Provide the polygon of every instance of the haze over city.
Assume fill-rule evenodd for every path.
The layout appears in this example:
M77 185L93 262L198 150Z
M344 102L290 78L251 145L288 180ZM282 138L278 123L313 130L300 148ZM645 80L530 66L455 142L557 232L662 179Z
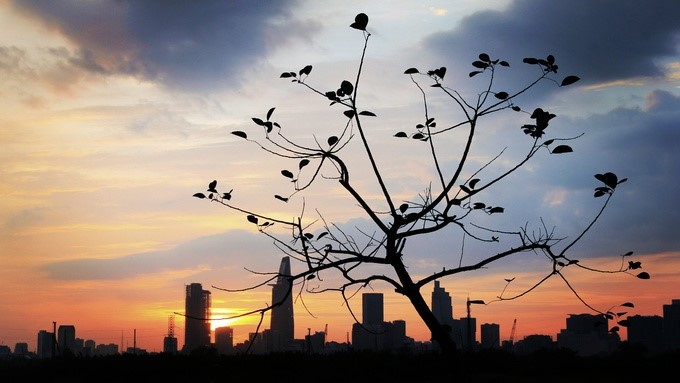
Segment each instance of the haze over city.
M301 135L317 134L324 139L337 128L324 123L339 113L316 95L279 77L281 73L314 65L309 81L328 89L355 75L363 41L360 33L348 27L359 11L369 15L371 36L366 55L362 103L377 115L368 129L377 143L376 156L388 179L407 201L421 192L423 163L417 153L392 138L394 133L420 122L422 101L404 69L447 67L446 85L470 90L469 67L481 51L508 61L513 70L521 67L523 57L555 55L562 75L575 74L582 80L568 88L541 87L523 101L544 104L557 115L550 127L566 137L584 135L571 143L574 153L534 161L494 197L507 210L508 228L544 222L562 237L573 238L595 215L599 201L593 198L594 174L610 171L627 178L598 223L574 249L580 261L601 268L618 269L626 252L652 277L645 281L626 274L565 273L586 303L602 311L628 301L636 304L629 314L656 315L680 292L680 218L677 207L680 125L680 3L669 1L398 1L363 2L289 1L178 2L74 1L47 2L0 0L0 195L0 345L27 341L34 350L38 330L51 330L53 322L76 325L78 337L104 343L130 342L136 329L138 348L161 351L168 315L184 310L184 286L197 282L212 291L212 327L232 326L235 342L242 342L256 327L259 316L219 320L262 307L272 300L269 287L232 294L215 288L240 289L263 281L245 269L275 273L283 254L243 216L192 197L215 179L242 204L286 219L300 213L302 199L283 204L271 197L289 186L279 171L285 166L229 132L254 130L252 119L275 107L277 121ZM593 313L557 278L518 300L474 306L477 323L499 323L502 339L507 339L516 318L518 338L530 334L556 335L568 314ZM522 256L486 269L440 281L453 298L454 318L464 317L466 298L493 302L513 277L509 290L516 293L531 286L548 272L543 258ZM329 341L344 342L354 320L339 295L331 292L295 300L295 338L327 328ZM345 228L368 224L330 179L305 195L305 202ZM409 272L424 276L460 256L460 238L437 237L419 244L420 254L409 261ZM406 335L422 342L431 336L407 301L384 284L367 290L385 293L385 320L406 320ZM496 143L494 132L517 131L517 144L524 139L516 122L491 118L485 137L487 153L479 153L481 163L515 141ZM181 316L176 318L179 343L183 345ZM361 300L350 300L353 311L360 312ZM475 252L472 240L465 251Z

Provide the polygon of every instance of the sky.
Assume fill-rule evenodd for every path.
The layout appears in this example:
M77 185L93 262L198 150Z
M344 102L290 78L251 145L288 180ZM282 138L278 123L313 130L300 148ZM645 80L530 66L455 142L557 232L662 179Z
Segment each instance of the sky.
M359 99L361 107L378 115L366 122L367 134L390 189L404 200L413 200L431 182L431 165L418 143L395 139L394 132L410 129L422 120L422 97L403 70L413 67L423 70L447 67L446 85L469 95L479 91L482 79L467 77L479 52L510 62L506 77L499 73L498 84L514 90L533 73L522 58L555 56L560 76L579 75L580 81L568 87L541 85L520 100L527 110L540 106L558 115L549 126L555 137L581 137L569 142L575 152L556 156L541 154L491 196L493 203L506 208L501 223L505 229L538 228L543 221L561 237L573 240L592 219L602 201L593 197L594 174L611 171L626 179L593 229L571 250L582 264L617 270L628 251L652 277L645 281L626 274L605 275L567 270L566 275L585 301L601 311L632 301L631 315L662 315L662 306L680 298L680 217L676 203L680 185L680 23L679 1L585 0L551 2L534 0L372 1L87 1L65 0L57 2L0 0L0 344L26 343L35 351L38 330L51 330L53 322L76 325L76 337L131 347L136 329L138 347L160 352L170 316L184 308L184 285L195 282L212 291L214 318L225 318L264 306L272 298L269 286L242 293L229 293L216 288L237 289L257 284L262 278L247 271L276 272L282 253L240 214L192 197L213 180L234 193L234 204L286 219L297 216L303 207L300 194L285 205L271 196L291 192L279 170L297 165L266 154L229 132L258 133L251 117L263 117L274 106L274 117L292 137L311 143L342 131L342 115L323 98L278 76L313 65L307 82L321 89L335 89L342 80L355 78L363 43L363 33L348 26L359 12L369 15L369 38ZM474 306L472 315L481 323L498 323L504 340L517 319L515 340L534 333L554 336L564 327L567 314L592 313L556 278L521 299ZM503 290L506 278L516 278L508 292L520 292L544 276L549 265L538 257L524 255L484 270L440 281L453 298L454 318L465 316L465 298L493 301ZM354 320L338 294L306 294L295 302L296 338L328 327L328 340L344 342ZM521 132L521 113L492 116L483 122L472 164L479 166L507 147L499 164L505 167L526 150L528 140ZM473 242L445 234L414 242L407 262L413 275L424 277L482 249ZM312 221L317 210L343 228L364 227L369 223L337 183L323 179L304 195L306 217ZM428 332L406 300L384 285L374 284L371 291L385 292L385 320L407 320L407 335L419 341L429 340ZM379 200L356 144L346 148L357 187L373 202ZM213 327L232 325L236 342L244 341L255 328L257 317L213 321ZM432 113L442 125L452 122L454 107L430 90ZM183 345L183 318L176 315L174 331ZM349 301L353 311L360 314L359 298ZM456 160L454 149L443 166ZM431 286L422 293L429 301Z

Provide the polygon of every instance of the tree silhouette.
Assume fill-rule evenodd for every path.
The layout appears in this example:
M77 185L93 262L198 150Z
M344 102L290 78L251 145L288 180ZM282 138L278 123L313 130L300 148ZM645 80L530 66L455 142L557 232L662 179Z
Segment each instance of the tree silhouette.
M565 268L574 268L603 273L626 273L642 279L650 278L646 272L634 274L641 262L625 261L633 252L623 254L620 269L604 270L591 267L570 256L569 250L591 230L603 213L619 185L627 180L609 172L594 174L598 183L593 195L603 201L588 224L571 240L559 237L541 221L534 229L527 225L511 232L492 225L501 221L505 208L488 202L508 178L539 154L556 155L573 152L570 142L581 136L550 138L549 124L556 115L539 107L526 110L519 105L519 97L545 81L562 88L580 80L573 74L557 80L558 67L555 57L525 58L522 63L536 68L536 75L514 91L497 89L497 77L505 75L511 64L482 52L473 63L469 77L483 77L485 86L473 97L464 97L462 93L445 85L446 66L424 71L410 67L403 72L422 98L423 120L409 131L398 131L386 139L410 140L412 145L426 145L434 177L412 201L399 200L390 189L375 155L375 148L385 142L370 142L366 134L366 126L375 122L378 116L357 103L369 39L368 16L362 13L357 15L350 27L363 33L363 47L354 80L341 80L337 88L327 91L308 83L313 67L308 65L296 71L284 72L280 76L306 88L313 94L330 102L330 107L343 113L346 120L336 135L331 135L323 142L307 145L287 135L281 125L272 119L275 108L270 108L263 117L251 118L260 131L255 135L238 130L231 133L275 157L297 163L296 170L282 169L281 174L294 187L290 194L273 196L284 203L302 194L315 183L334 179L374 225L374 232L356 228L358 234L347 233L348 229L329 221L317 210L319 217L308 221L303 212L291 221L244 208L232 199L233 189L226 192L218 190L216 179L208 184L207 192L195 193L195 197L217 203L245 215L258 231L271 239L281 251L303 265L302 270L288 277L290 294L338 291L346 302L364 288L377 283L387 284L409 301L429 330L443 352L453 352L456 346L447 326L438 321L423 296L423 288L436 280L484 268L502 259L530 254L542 254L548 265L547 273L531 287L514 296L504 296L505 290L515 278L508 278L496 301L516 299L530 292L550 278L560 278L579 300L592 310L625 326L625 312L599 311L582 299L563 274ZM526 154L509 167L496 165L503 151L481 166L471 160L481 121L496 113L524 113L528 119L519 131L526 135ZM436 233L452 237L451 230L489 247L488 253L480 257L451 257L451 264L426 276L418 278L409 272L407 261L418 257L418 250L406 248L407 241ZM346 149L357 140L368 161L363 164L380 190L381 201L375 202L355 186L348 159L356 154ZM428 102L434 94L448 100L460 117L452 124L443 125L436 120ZM454 148L443 137L455 134L462 135L462 146ZM260 287L281 276L276 273L260 273L266 281L246 289ZM268 306L244 314L263 314L282 302L273 302ZM327 286L326 273L335 273L337 283ZM285 234L271 230L276 225L287 228ZM625 302L622 307L632 307L633 303ZM347 308L356 321L356 317L347 303ZM459 153L452 162L451 153ZM496 174L488 171L495 166Z

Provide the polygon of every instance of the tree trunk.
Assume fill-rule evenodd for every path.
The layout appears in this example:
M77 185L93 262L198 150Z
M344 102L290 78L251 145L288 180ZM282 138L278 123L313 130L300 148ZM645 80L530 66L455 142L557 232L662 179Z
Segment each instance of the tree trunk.
M456 346L449 332L437 319L423 297L420 291L413 282L400 259L399 261L392 264L404 289L401 293L407 297L423 321L431 332L432 340L438 344L443 354L453 354L456 350Z

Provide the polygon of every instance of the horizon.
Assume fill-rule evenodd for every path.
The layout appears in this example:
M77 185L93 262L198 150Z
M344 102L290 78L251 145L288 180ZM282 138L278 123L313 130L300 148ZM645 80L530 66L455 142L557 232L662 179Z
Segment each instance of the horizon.
M243 216L192 197L215 179L227 190L234 187L233 200L276 217L293 217L306 207L342 227L363 228L369 223L331 181L319 183L302 198L284 205L271 196L286 191L288 181L279 176L284 164L230 133L255 129L252 119L275 107L275 118L301 140L330 136L337 112L316 95L279 77L281 73L313 64L309 82L323 89L355 75L363 43L360 33L348 26L361 11L370 17L371 38L366 53L360 102L375 114L368 130L377 147L376 157L392 190L407 202L425 189L431 169L414 148L392 141L394 133L421 121L421 97L404 72L408 68L448 67L446 85L464 92L477 92L468 70L481 51L511 62L506 86L518 85L523 57L556 56L561 75L577 74L582 80L566 89L543 87L521 100L528 105L542 104L557 114L550 127L564 137L582 137L570 143L575 153L539 157L492 196L505 209L503 224L508 228L554 226L561 238L574 238L593 217L599 201L593 198L594 174L611 171L626 179L595 226L571 251L584 265L616 271L627 260L640 261L651 279L564 270L578 295L555 277L520 299L498 302L498 295L524 292L551 271L542 258L525 255L440 282L452 296L454 319L464 312L467 297L490 303L473 307L472 315L485 323L499 323L502 339L508 339L514 318L517 322L516 339L532 333L555 336L569 314L604 312L625 302L635 303L628 315L659 315L680 289L680 219L676 205L680 181L680 23L680 2L593 1L545 2L537 0L453 1L379 3L298 1L225 3L52 2L0 0L0 94L4 98L0 110L0 298L0 344L36 343L38 330L50 330L53 322L76 325L77 337L107 344L127 341L137 328L138 348L161 350L168 316L184 310L183 286L196 282L213 292L213 318L229 318L260 308L272 299L267 286L231 293L261 283L262 273L275 272L283 254ZM343 342L362 304L355 298L348 309L339 293L307 294L295 301L295 339L328 325L329 341ZM468 255L478 256L474 242L441 235L410 243L409 272L420 279ZM484 145L474 159L481 165L508 146L525 142L516 118L490 117L480 138ZM430 338L429 332L405 298L378 282L369 288L385 294L385 320L405 319L407 335L420 342ZM256 330L258 315L216 321L233 328L235 344ZM519 133L505 143L495 139L500 132ZM371 184L358 181L359 189L373 199ZM448 114L438 109L436 119L446 125ZM354 179L368 178L359 165ZM428 304L431 284L422 289Z

